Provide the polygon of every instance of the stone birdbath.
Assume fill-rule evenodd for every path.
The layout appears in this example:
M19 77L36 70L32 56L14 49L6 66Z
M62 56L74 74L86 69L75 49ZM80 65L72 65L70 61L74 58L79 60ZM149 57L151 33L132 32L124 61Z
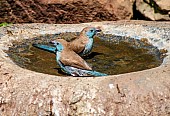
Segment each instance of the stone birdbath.
M56 116L77 115L149 115L159 115L166 116L170 115L170 22L135 21L119 21L115 22L100 22L77 24L15 24L0 28L0 116L14 115L16 116L23 115L52 115ZM120 36L125 36L132 37L136 39L147 38L150 43L160 49L168 51L161 65L155 68L146 70L122 74L105 76L106 77L84 77L58 76L41 73L29 70L20 67L15 63L14 63L5 51L9 49L9 47L13 46L13 41L21 41L25 39L29 39L40 35L61 33L62 32L78 32L88 26L101 26L103 29L103 33L114 34Z

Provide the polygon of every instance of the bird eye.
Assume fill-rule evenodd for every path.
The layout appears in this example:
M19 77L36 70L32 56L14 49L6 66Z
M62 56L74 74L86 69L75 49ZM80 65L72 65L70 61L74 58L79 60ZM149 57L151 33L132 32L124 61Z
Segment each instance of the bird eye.
M93 30L90 30L90 32L93 32Z
M59 43L55 43L58 45L59 45Z

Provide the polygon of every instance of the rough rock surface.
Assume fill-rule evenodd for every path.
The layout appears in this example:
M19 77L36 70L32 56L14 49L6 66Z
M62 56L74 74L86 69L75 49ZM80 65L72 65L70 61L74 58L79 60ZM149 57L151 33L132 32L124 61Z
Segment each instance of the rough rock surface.
M32 116L37 115L53 115L57 116L62 115L105 115L109 116L120 115L128 115L149 116L153 115L166 116L170 115L170 55L170 39L169 41L170 33L170 22L150 22L123 21L119 22L105 22L63 25L61 24L53 25L55 24L18 24L0 28L0 116L23 115L28 115ZM151 43L159 48L164 48L168 50L167 56L161 66L152 69L120 75L112 75L104 77L95 77L83 78L63 77L39 73L21 68L12 62L11 60L3 50L7 50L9 46L12 46L12 40L16 40L29 39L36 36L46 34L52 34L69 31L72 32L78 31L87 26L102 26L104 33L110 33L118 35L125 35L139 39L144 37L148 39Z
M140 12L142 15L151 20L170 20L170 1L168 0L136 0L136 10Z
M111 21L119 19L121 17L116 16L114 13L110 12L105 8L104 8L102 4L98 2L84 3L82 1L70 3L62 4L58 3L54 4L42 4L42 3L35 0L1 0L0 3L0 8L1 6L0 13L0 22L22 23L33 23L31 22L38 23L79 23L97 21L105 21L103 20ZM128 14L127 12L127 15L131 15L130 13ZM124 16L123 14L124 18L126 18L125 14Z
M170 12L170 4L169 0L154 0L157 5L163 10L166 10Z
M0 3L0 23L2 22L21 23L53 23L80 23L96 21L110 21L126 19L126 20L135 19L163 20L170 20L170 4L169 0L1 0ZM142 15L145 18L141 18ZM140 12L136 14L135 12Z
M98 3L96 4L100 3L102 8L107 10L110 13L115 15L117 19L128 19L132 18L133 14L133 4L135 0L37 0L40 2L44 4L63 4L80 2L80 1L84 3L85 4L94 4ZM98 10L97 12L99 12Z

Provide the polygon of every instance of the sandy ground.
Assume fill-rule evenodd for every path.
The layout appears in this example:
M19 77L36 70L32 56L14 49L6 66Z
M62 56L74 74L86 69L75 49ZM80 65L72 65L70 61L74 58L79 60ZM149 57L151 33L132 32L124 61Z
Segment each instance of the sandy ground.
M78 24L18 24L0 28L0 115L4 116L9 115L32 115L30 116L39 115L53 115L57 116L62 115L128 115L158 115L166 116L170 115L170 49L170 22L157 22L135 21L119 21L115 22L102 22ZM64 77L54 76L35 72L21 68L11 61L7 54L2 50L7 50L12 44L12 40L18 40L27 39L45 34L53 34L63 32L71 32L80 31L83 27L90 26L101 26L104 33L110 33L118 35L134 37L137 39L144 38L148 38L149 42L156 46L160 49L164 48L168 50L167 56L164 60L163 64L157 68L136 72L118 75L112 75L104 77L90 77L86 78Z

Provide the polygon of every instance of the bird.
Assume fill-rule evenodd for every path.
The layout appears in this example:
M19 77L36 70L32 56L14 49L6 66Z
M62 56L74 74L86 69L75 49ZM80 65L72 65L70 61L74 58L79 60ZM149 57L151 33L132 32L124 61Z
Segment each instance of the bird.
M76 53L72 50L67 47L68 42L65 40L63 39L59 41L55 40L51 42L55 45L56 49L55 52L56 50L56 61L62 70L64 72L69 75L74 76L82 76L80 77L87 76L107 76L107 74L102 73L92 70L92 69L84 59L83 59Z
M80 33L80 34L77 38L70 42L68 42L68 46L70 46L69 48L73 50L75 52L81 56L85 56L89 55L93 47L93 43L94 41L93 39L94 35L97 35L95 34L101 31L100 27L85 27ZM33 44L33 46L38 48L41 49L54 53L55 53L55 47L50 46L41 44Z
M89 54L91 51L93 47L93 42L94 42L93 38L95 34L96 36L96 33L101 32L101 31L100 27L94 28L96 27L87 27L85 28L81 31L79 36L74 40L70 42L71 46L70 44L71 49L77 53L81 56L85 56Z

